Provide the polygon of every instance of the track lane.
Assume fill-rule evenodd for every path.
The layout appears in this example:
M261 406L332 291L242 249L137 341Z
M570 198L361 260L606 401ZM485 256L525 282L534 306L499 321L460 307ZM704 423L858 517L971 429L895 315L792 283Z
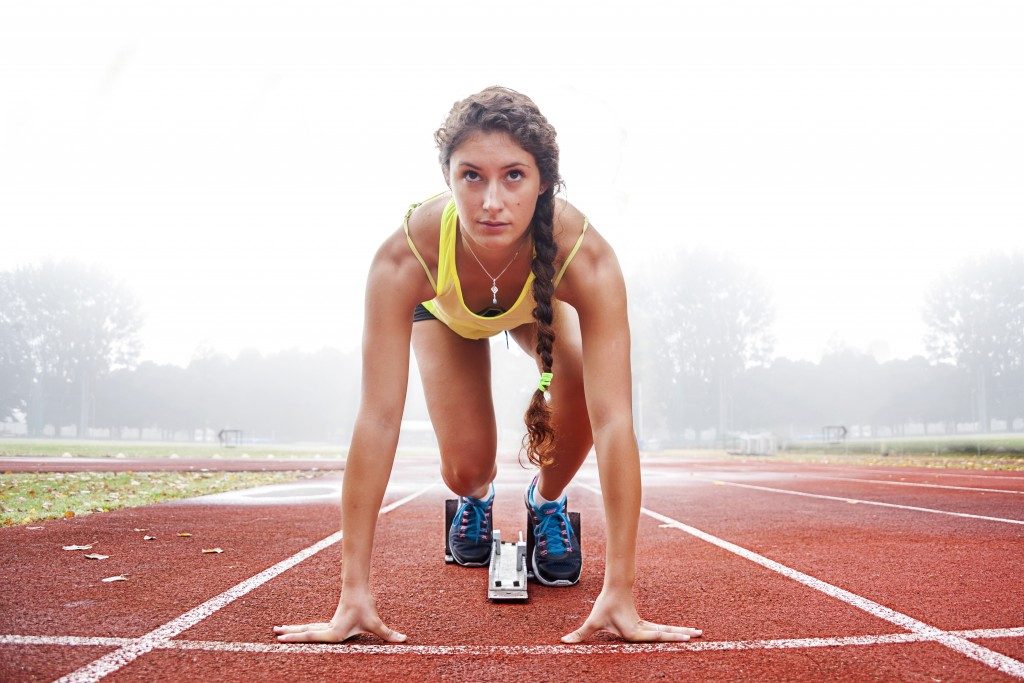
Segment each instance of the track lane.
M79 646L74 647L51 645L47 646L35 645L30 646L10 645L0 645L0 681L24 683L29 682L51 682L66 672L77 668L116 649L112 647Z
M1013 627L1024 619L1024 613L1014 587L1019 585L1020 557L1024 556L1024 536L1017 526L860 505L721 486L689 486L683 495L673 487L649 486L645 493L645 506L686 523L945 630Z
M793 479L775 482L762 482L758 484L730 481L726 479L705 479L706 483L744 488L783 495L811 497L843 504L858 504L904 510L915 512L965 518L1024 527L1021 501L1002 494L989 495L987 500L979 498L987 494L967 495L961 492L951 493L945 490L931 491L927 493L885 490L868 485L805 479Z
M217 506L173 504L132 508L42 523L41 531L18 527L0 529L0 547L4 548L6 561L0 565L0 582L5 586L4 609L0 611L0 633L129 637L138 636L301 549L304 539L324 528L338 528L338 507L324 505L301 511L275 506L232 508ZM103 584L101 578L125 574L129 581ZM90 551L63 551L63 545L93 545ZM110 559L95 561L83 558L86 552L108 555ZM223 548L222 554L201 554L202 548ZM178 532L190 532L192 537L177 537ZM155 540L143 541L145 535L156 536Z

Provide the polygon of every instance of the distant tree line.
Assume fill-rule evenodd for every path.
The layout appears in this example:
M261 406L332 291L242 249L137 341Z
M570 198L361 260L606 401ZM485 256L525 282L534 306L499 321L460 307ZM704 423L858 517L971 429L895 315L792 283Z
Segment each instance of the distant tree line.
M126 427L144 427L173 433L200 430L218 431L225 427L241 429L247 439L257 438L275 441L336 441L348 435L355 418L360 387L360 372L357 355L324 348L317 352L285 351L264 356L255 350L244 351L234 358L209 352L199 354L185 367L144 362L134 369L120 369L106 376L97 388L93 426L115 430Z
M73 262L47 263L0 273L0 420L18 411L26 415L30 434L40 434L45 424L77 424L81 433L89 424L97 383L113 369L130 366L139 354L138 332L142 321L137 300L126 286L99 269Z
M905 423L978 422L984 432L992 417L1011 423L1024 415L1024 261L1019 254L997 254L950 272L931 289L923 314L929 326L929 356L879 363L870 355L838 348L816 363L771 358L771 294L759 278L722 255L686 250L667 257L630 281L635 398L643 435L668 443L684 441L691 432L713 429L718 439L732 431L770 430L783 434L817 432L825 424L870 425L898 432ZM47 264L0 273L0 420L24 415L30 435L40 435L45 426L77 425L79 435L89 428L161 430L167 434L234 427L254 436L281 441L346 439L356 415L360 372L358 354L326 349L313 353L292 350L266 355L246 350L233 359L210 351L198 353L186 367L138 361L139 304L128 289L101 271L75 263ZM529 387L519 380L530 362L520 359L513 364L496 361L495 402L500 421L517 430ZM426 413L414 383L407 414L422 419Z
M636 278L631 289L637 416L644 435L668 442L682 442L695 432L713 429L718 441L731 431L773 431L784 435L815 433L828 424L885 427L898 434L908 422L945 424L977 422L979 431L988 431L991 418L1009 423L1024 416L1024 258L1019 254L996 254L966 263L942 277L930 291L922 314L929 327L928 356L878 363L872 356L849 349L836 349L815 363L779 358L770 363L772 308L769 291L758 278L724 256L697 251L686 251L665 257Z

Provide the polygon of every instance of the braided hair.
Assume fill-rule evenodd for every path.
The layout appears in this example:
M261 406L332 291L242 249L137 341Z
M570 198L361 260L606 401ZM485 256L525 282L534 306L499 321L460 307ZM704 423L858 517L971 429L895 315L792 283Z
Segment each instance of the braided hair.
M537 330L536 352L541 364L541 372L552 373L554 334L552 305L557 247L553 233L555 196L563 184L559 172L559 152L555 130L529 97L508 88L493 86L455 103L441 128L434 133L442 168L448 176L452 153L470 135L477 132L504 132L535 158L545 190L538 198L530 229L536 251L531 266L534 277L532 292L536 305L533 312ZM538 466L551 464L555 435L551 422L551 412L543 389L538 388L533 394L524 418L527 432L522 442L529 461Z

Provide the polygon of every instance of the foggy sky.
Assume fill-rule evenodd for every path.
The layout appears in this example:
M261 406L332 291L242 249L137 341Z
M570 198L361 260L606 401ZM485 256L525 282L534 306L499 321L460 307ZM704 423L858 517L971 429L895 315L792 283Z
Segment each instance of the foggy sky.
M5 3L0 6L0 269L69 257L104 266L138 293L146 314L143 359L185 364L199 345L234 354L242 348L355 348L360 338L364 278L375 247L398 225L407 205L444 189L431 136L454 100L498 82L531 95L558 130L568 197L614 245L627 274L651 267L666 250L695 246L725 252L760 273L776 296L775 355L816 360L830 343L844 342L885 359L923 353L922 294L942 272L967 256L1024 247L1024 6L1008 2L889 2L659 3L618 3L518 4L338 3Z

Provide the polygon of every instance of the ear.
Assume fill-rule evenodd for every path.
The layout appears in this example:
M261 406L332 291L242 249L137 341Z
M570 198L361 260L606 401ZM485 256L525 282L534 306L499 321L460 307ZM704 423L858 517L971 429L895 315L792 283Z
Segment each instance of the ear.
M538 196L542 195L549 189L550 185L547 183L542 183L539 189Z

